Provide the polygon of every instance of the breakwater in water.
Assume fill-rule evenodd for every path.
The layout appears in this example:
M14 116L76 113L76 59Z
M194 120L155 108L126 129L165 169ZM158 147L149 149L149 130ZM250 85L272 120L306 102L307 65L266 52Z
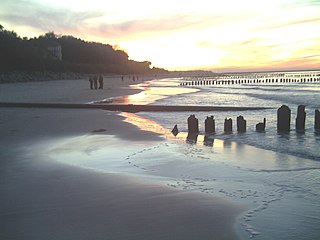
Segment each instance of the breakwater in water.
M282 105L277 111L277 132L281 134L289 133L291 128L291 110L287 105ZM300 133L304 133L305 129L306 114L304 105L299 105L298 107L296 120L295 123L295 130ZM188 132L190 134L199 134L199 121L193 113L187 118ZM216 129L214 116L210 116L205 118L204 125L204 131L206 135L210 135L214 134ZM236 127L238 133L242 133L246 132L247 123L244 117L240 115L236 119ZM232 118L225 118L224 123L224 133L229 134L233 132L233 123ZM316 133L320 133L320 114L318 109L316 109L314 119L314 129ZM264 118L262 123L260 122L256 124L256 132L264 132L266 125L266 118ZM176 124L172 131L179 132Z
M247 74L249 73L233 74L222 74L214 77L200 78L186 78L179 84L182 86L191 86L220 85L224 85L247 84L273 84L296 83L307 83L320 82L320 72L300 72L294 73L253 73Z

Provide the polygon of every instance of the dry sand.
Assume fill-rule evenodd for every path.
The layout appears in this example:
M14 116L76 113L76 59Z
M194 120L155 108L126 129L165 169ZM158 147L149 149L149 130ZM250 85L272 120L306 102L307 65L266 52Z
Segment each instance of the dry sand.
M235 218L242 209L223 199L202 194L181 191L134 177L104 173L56 162L33 147L35 142L43 142L59 137L93 134L93 130L106 129L102 134L116 135L119 140L123 139L135 141L163 141L160 135L140 130L136 127L122 121L123 117L119 116L115 113L99 110L86 110L2 108L0 118L0 239L125 239L237 239L233 229ZM54 102L81 103L113 96L120 96L135 92L127 87L127 83L118 84L120 79L113 79L109 85L105 82L106 90L89 90L87 80L57 81L29 83L5 84L0 85L0 101L33 102Z

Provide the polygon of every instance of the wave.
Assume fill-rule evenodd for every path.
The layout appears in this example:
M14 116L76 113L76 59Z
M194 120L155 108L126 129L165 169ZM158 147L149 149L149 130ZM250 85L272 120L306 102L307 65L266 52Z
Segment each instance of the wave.
M283 94L268 94L250 93L245 93L245 95L254 98L265 100L274 101L278 101L287 104L304 105L313 108L319 108L320 104L317 99L318 99L318 97L310 94L311 95L306 95L298 94L296 93L291 95Z

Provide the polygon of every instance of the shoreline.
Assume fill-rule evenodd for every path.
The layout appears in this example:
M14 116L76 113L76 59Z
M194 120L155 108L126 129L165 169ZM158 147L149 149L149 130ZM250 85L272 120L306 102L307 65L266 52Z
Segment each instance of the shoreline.
M150 183L132 177L99 172L59 163L52 160L40 150L33 147L33 143L42 143L49 142L54 138L90 135L115 135L121 144L121 138L133 143L158 142L162 140L161 135L141 130L137 127L123 121L123 117L111 112L98 110L28 109L23 108L18 111L11 108L3 109L0 120L2 134L1 138L2 170L0 187L4 204L0 207L3 221L0 237L14 239L34 239L40 237L46 239L67 239L71 238L84 239L92 238L97 239L107 238L114 239L128 238L133 239L172 239L172 235L177 239L208 239L214 237L221 239L237 239L232 227L236 217L243 209L223 199L214 197L199 193L192 193L176 190L169 187ZM31 99L40 101L49 102L55 99L59 101L65 100L64 95L66 85L62 84L57 95L51 88L45 97L44 92L37 96L28 95L36 89L23 92L19 95L13 91L4 97ZM122 90L117 92L118 87L114 85L112 91L107 92L109 96L118 94L123 95L136 92L123 86ZM92 92L82 90L81 101L100 97L100 94L90 96ZM76 92L77 88L72 88L68 90ZM10 90L24 90L19 87ZM106 91L101 91L101 95L105 95ZM80 102L76 98L71 102ZM99 133L95 130L105 130ZM72 92L68 95L75 97Z

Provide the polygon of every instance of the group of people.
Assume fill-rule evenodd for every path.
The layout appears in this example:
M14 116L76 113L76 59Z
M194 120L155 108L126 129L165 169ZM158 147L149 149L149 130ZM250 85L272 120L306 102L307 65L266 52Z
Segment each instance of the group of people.
M103 76L101 75L97 76L99 75L93 75L95 76L91 76L89 77L90 89L103 89Z

